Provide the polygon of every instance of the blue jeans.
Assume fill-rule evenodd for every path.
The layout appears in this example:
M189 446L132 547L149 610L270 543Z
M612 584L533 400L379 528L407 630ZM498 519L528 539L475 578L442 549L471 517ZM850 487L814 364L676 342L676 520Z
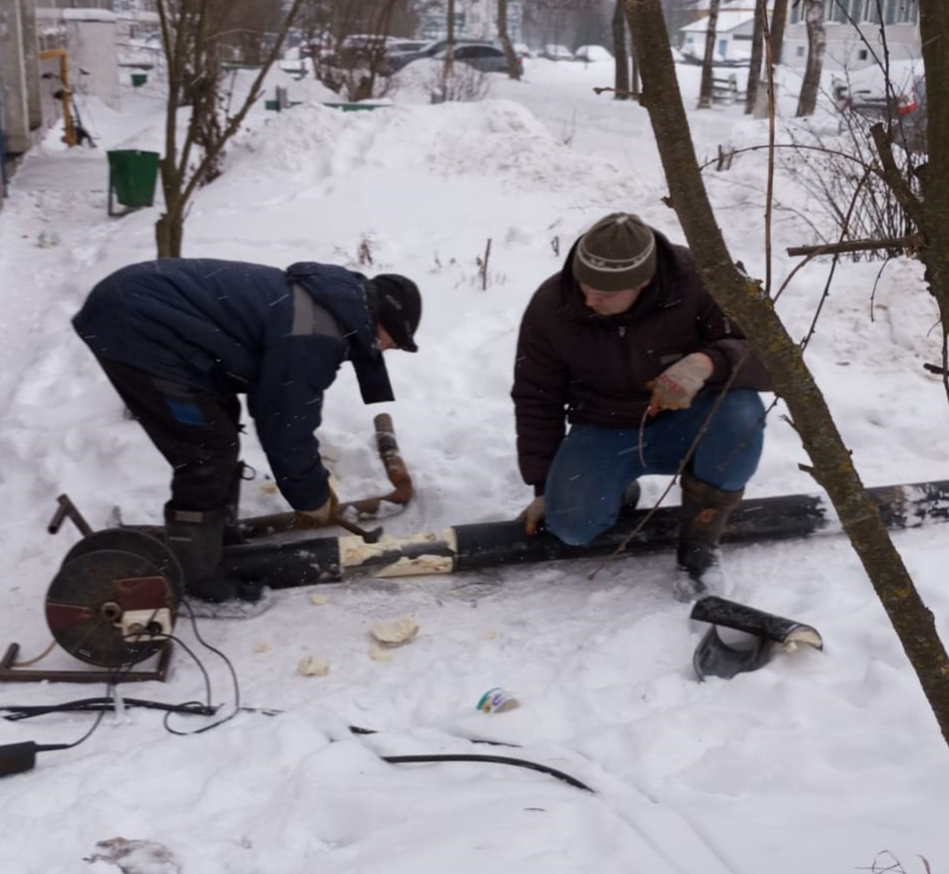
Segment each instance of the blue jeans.
M629 483L644 475L674 475L721 393L713 388L700 392L689 409L665 413L643 430L640 451L640 429L614 429L582 424L573 425L559 447L546 480L546 527L561 540L570 545L583 545L614 525L621 509L624 492ZM740 491L755 472L762 452L764 432L764 405L756 391L743 389L728 392L714 414L687 467L697 479L723 491Z

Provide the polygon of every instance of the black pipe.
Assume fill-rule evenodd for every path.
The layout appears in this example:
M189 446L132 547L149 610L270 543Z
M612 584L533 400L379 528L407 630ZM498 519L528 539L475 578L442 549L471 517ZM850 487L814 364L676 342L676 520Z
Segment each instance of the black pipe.
M387 577L448 573L492 567L612 555L648 515L646 522L624 548L624 555L638 555L675 546L678 526L678 506L624 513L615 527L584 546L568 546L544 530L532 537L525 536L523 521L518 520L453 526L440 533L424 533L408 538L386 537L372 545L356 537L318 538L264 541L226 547L224 559L227 569L239 578L265 582L273 588L287 588L340 580L356 573ZM838 533L843 530L828 499L817 495L792 495L744 500L735 510L723 537L724 543L748 543L809 536L819 532ZM949 519L949 480L868 489L889 529L901 529Z

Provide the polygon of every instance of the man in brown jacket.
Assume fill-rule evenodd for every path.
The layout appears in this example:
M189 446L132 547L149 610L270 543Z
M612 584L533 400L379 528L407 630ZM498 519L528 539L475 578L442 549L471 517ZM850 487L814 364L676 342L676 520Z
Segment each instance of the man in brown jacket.
M705 429L681 476L682 501L675 596L686 601L707 592L719 539L759 461L763 444L764 406L757 392L770 390L769 378L739 330L724 316L704 288L687 249L672 244L634 214L614 213L597 222L573 247L562 270L540 285L523 316L518 343L513 391L520 471L536 495L524 513L528 535L546 518L546 528L567 544L584 544L615 524L631 486L641 475L675 475L699 434Z

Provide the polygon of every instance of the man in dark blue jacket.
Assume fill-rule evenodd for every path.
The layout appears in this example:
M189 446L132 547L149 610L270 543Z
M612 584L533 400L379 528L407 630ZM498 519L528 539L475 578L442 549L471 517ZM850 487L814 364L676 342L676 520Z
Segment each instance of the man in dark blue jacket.
M166 541L181 563L188 593L210 601L226 601L240 593L220 567L225 525L236 520L240 476L239 451L240 405L237 395L243 393L278 487L304 525L326 525L336 516L337 504L319 454L315 429L320 425L323 395L345 359L353 363L364 403L394 400L382 353L394 347L415 353L414 335L421 317L421 298L413 281L392 273L370 279L339 266L298 262L284 270L262 265L207 259L163 259L125 267L98 283L73 322L127 406L172 467L171 499L165 506Z

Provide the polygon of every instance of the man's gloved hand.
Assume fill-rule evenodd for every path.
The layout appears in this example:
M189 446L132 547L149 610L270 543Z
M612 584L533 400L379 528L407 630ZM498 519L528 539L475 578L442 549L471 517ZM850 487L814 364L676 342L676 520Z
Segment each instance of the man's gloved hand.
M330 487L328 500L319 509L304 511L296 511L296 528L314 528L323 527L331 524L338 513L339 503L335 492Z
M536 534L539 526L545 517L545 499L543 495L535 497L527 507L519 514L518 518L525 520L525 531L528 536L532 536Z
M705 353L697 352L686 356L672 365L655 380L646 385L652 390L648 413L652 416L663 410L680 410L689 408L694 398L711 376L714 369L712 359Z

